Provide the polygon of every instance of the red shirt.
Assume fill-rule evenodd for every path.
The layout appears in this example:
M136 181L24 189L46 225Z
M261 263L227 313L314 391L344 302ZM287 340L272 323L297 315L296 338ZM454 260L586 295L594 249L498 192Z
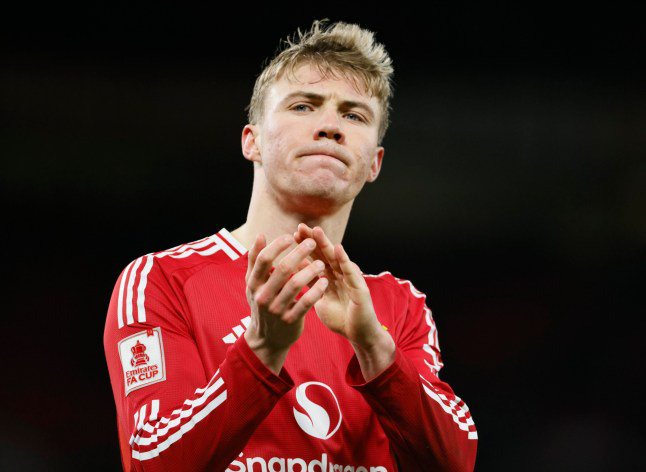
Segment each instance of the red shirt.
M245 291L245 276L248 262L246 250L225 228L211 236L161 252L147 254L131 262L117 279L108 310L104 336L104 345L116 407L122 461L125 470L294 471L384 472L389 471L473 470L478 436L468 408L437 375L442 365L435 325L425 297L412 284L387 273L365 276L379 321L396 341L395 362L370 382L365 382L349 341L325 328L312 308L306 316L303 334L291 348L280 375L275 375L254 355L242 335L251 318Z

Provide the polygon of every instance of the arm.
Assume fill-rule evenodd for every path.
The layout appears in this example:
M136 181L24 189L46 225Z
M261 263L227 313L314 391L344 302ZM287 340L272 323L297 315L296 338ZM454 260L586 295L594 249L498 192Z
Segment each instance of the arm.
M468 408L464 402L454 394L450 386L438 378L438 373L442 366L435 325L430 311L426 305L426 297L408 282L391 278L405 290L408 305L403 319L404 325L398 331L394 362L374 378L366 382L358 357L354 357L347 368L346 381L359 391L377 414L383 428L391 442L391 446L403 470L437 470L470 471L474 468L477 444L477 433Z
M225 469L243 448L254 431L278 401L294 385L285 370L277 377L255 356L242 336L229 350L216 373L206 373L184 316L182 306L153 255L134 260L117 280L108 311L104 337L104 347L116 405L120 444L124 469L129 471Z
M469 471L474 469L477 434L468 408L437 375L441 367L437 334L430 310L425 305L425 296L405 281L400 281L390 276L398 294L404 298L403 324L395 341L382 329L375 312L370 291L358 266L350 260L342 245L333 245L321 228L300 224L294 236L298 241L312 236L318 245L314 255L326 263L325 276L330 279L330 286L316 306L317 315L328 328L346 338L356 351L347 369L346 380L360 392L376 413L403 470L436 470Z
M247 276L247 296L252 312L252 322L246 333L228 351L215 373L206 374L184 313L186 304L181 297L181 288L173 288L151 254L137 259L126 268L116 283L108 312L104 338L105 349L116 405L123 464L125 470L224 470L244 447L255 430L282 396L294 385L282 365L289 347L301 335L304 315L325 290L325 280L313 283L311 289L295 302L294 297L320 272L319 266L302 260L313 250L312 240L300 245L278 263L277 270L270 274L274 259L293 242L292 238L279 239L266 246L261 235L250 252Z
M129 274L136 268L132 264L117 281L108 311L104 337L104 345L117 411L117 422L124 470L142 471L147 470L224 470L241 451L256 428L293 384L287 372L277 376L267 369L250 350L244 338L239 339L229 350L218 371L209 375L205 372L194 341L182 314L182 309L163 273L154 260L142 293L145 297L145 322L139 312L137 284L129 291ZM146 346L143 362L138 366L132 349L138 342ZM138 369L154 367L153 371L136 373ZM123 317L124 323L120 329L118 320ZM135 272L134 280L142 275Z

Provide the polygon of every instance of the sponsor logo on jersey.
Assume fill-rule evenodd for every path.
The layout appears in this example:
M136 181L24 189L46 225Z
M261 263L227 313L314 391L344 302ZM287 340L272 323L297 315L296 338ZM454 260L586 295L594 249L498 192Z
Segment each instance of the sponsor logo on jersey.
M272 457L267 459L260 457L249 457L242 459L243 454L240 453L238 460L234 460L226 470L226 472L251 472L259 470L263 471L280 472L387 472L387 468L383 466L360 466L335 464L328 460L327 454L323 453L320 460L316 459L309 461L299 458L288 458Z
M119 341L118 346L119 353L124 375L124 384L126 397L132 391L157 382L165 380L165 364L161 328L155 328L143 331L130 336Z
M338 400L331 388L327 385L320 382L311 381L302 384L297 387L295 391L295 398L302 412L294 407L293 410L294 418L301 429L309 435L319 439L327 440L334 435L341 425L342 415Z

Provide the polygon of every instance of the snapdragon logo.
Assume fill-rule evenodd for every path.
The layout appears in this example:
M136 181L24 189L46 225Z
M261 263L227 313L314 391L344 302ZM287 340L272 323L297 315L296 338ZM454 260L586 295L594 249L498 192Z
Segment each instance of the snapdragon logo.
M339 428L342 420L342 414L338 401L331 388L326 384L319 382L312 381L301 384L297 388L295 394L296 400L304 412L299 411L293 407L293 412L296 422L304 432L316 438L326 440L333 436ZM334 417L338 416L338 421L332 430L330 415L327 410L322 406L310 399L315 398L335 411L330 411ZM309 399L307 393L308 387L310 390L310 397Z
M308 462L301 458L285 458L273 457L268 460L261 457L248 457L244 460L242 452L237 460L234 460L226 470L226 472L329 472L388 472L385 466L360 466L335 464L329 461L326 453L322 453L321 460L315 459Z

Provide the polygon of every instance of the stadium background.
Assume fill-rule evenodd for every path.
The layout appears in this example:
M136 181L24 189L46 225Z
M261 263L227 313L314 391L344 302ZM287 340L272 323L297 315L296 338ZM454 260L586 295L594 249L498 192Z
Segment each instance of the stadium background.
M358 23L376 32L395 60L395 95L382 176L357 199L346 235L347 250L365 272L391 271L427 293L438 325L445 366L442 375L472 409L480 437L477 471L629 470L638 463L645 433L637 417L643 395L636 386L642 374L643 281L637 277L645 262L646 224L645 98L642 40L637 14L624 10L566 10L545 5L448 7L449 2L430 3L426 17L412 7L381 11L354 5L335 9L282 5L257 9L242 5L236 17L225 17L216 6L190 5L179 8L144 2L77 7L24 5L3 15L0 79L0 137L4 285L2 422L0 428L0 467L4 470L118 470L119 462L114 408L102 347L102 333L110 292L121 269L133 258L242 224L250 194L252 169L240 154L240 133L254 80L265 57L273 55L279 39L321 17Z

